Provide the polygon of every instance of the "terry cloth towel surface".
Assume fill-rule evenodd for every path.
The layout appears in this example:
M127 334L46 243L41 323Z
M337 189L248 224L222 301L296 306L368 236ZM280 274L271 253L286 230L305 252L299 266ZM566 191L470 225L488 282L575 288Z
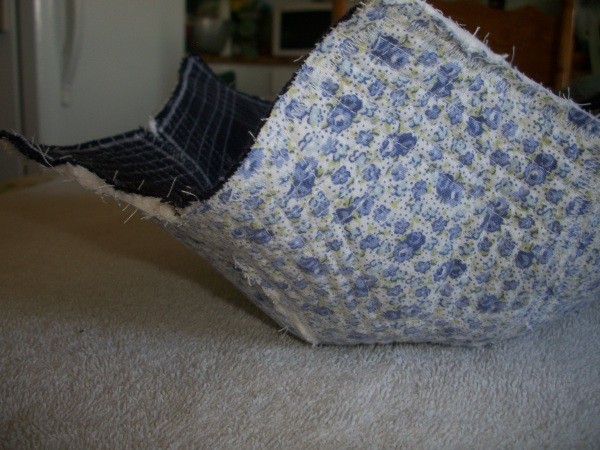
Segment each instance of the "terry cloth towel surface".
M483 344L518 335L598 299L600 294L599 181L600 122L569 101L557 97L525 77L481 43L421 0L370 0L334 28L316 47L274 106L221 86L196 57L183 62L180 81L173 98L147 129L74 147L36 146L8 131L0 135L24 154L77 178L84 186L101 189L136 206L208 260L284 328L311 343L342 344L402 342L433 342L462 345Z

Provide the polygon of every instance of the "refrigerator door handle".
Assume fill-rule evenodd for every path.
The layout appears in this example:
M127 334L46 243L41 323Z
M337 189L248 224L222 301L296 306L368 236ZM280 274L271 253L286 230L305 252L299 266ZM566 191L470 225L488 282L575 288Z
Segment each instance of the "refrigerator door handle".
M64 0L65 8L65 22L66 24L65 37L62 55L61 92L61 102L63 106L67 106L71 104L72 100L71 94L83 41L83 0Z

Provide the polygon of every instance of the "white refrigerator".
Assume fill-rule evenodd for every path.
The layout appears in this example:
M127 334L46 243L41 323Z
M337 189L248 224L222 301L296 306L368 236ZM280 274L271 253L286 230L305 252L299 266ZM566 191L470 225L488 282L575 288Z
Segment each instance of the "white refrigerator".
M115 134L142 126L157 112L167 99L176 82L179 63L184 54L185 0L0 0L0 128L15 130L38 142L54 145L72 144ZM27 167L19 157L0 151L0 179L22 175Z

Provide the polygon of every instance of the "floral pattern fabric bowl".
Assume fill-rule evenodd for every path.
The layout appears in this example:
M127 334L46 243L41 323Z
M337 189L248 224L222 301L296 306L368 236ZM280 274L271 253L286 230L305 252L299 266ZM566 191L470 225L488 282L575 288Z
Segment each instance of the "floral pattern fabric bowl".
M329 33L311 53L286 92L277 101L240 166L210 197L183 207L168 205L162 198L153 202L116 189L115 194L163 221L168 230L215 265L283 328L311 343L338 344L406 342L432 342L459 345L483 344L518 335L597 299L600 295L600 217L598 205L600 158L600 122L569 101L557 97L525 77L480 42L420 0L370 0ZM71 167L77 177L86 177Z

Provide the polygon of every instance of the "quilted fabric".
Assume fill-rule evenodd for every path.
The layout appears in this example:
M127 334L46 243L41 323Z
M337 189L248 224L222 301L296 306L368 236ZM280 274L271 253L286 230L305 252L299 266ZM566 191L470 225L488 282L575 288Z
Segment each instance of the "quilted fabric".
M209 198L184 207L170 206L172 214L157 216L175 236L209 260L284 328L311 343L344 344L402 342L433 342L464 345L480 344L512 337L600 298L599 180L600 122L570 102L557 97L517 72L503 59L420 0L371 0L338 26L314 49L285 93L277 101L246 157L233 175ZM156 130L158 139L167 140L179 121L176 102L169 104ZM115 195L141 207L139 197L121 191L117 182ZM6 135L22 150L25 141ZM162 205L170 200L162 193Z
M61 147L42 145L33 145L17 134L0 131L0 138L8 137L16 148L27 156L46 166L57 166L69 162L85 168L123 192L159 198L172 205L181 208L199 200L205 200L214 194L237 167L246 153L272 107L270 102L238 92L223 84L201 59L191 57L184 60L180 69L180 82L165 107L151 123L149 129L140 129L99 140L77 145Z

